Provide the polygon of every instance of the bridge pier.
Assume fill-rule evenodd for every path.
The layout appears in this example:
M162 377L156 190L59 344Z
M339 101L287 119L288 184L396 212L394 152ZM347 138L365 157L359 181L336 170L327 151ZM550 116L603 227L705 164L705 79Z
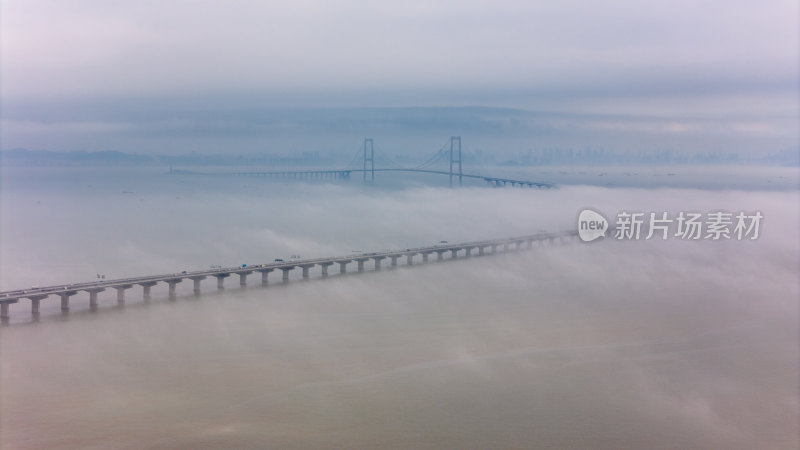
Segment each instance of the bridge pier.
M460 249L451 249L451 259L457 259L458 255L457 254Z
M18 302L18 299L7 299L0 302L0 320L4 321L8 321L10 317L9 310L9 305Z
M31 314L35 317L39 316L40 310L40 301L43 299L48 297L48 295L37 295L28 297L31 301Z
M474 248L474 247L469 246L471 247L464 247L465 252L465 256L466 258L470 258L471 257L471 253Z
M509 243L503 243L503 251L506 252L509 250Z
M437 256L437 261L442 261L443 259L443 254L449 250L436 250Z
M360 272L364 272L364 262L370 258L359 258L354 260L357 262L357 271Z
M381 268L381 260L385 259L385 256L376 256L372 258L374 262L374 269L376 270L380 270Z
M316 264L304 264L299 266L302 270L302 278L307 280L310 276L309 277L309 272L310 268L314 266Z
M422 252L422 260L423 264L426 263L428 263L429 255L433 252Z
M61 301L60 302L61 310L65 312L70 310L69 309L69 297L76 294L76 291L73 291L69 292L59 293L58 296L59 296Z
M117 302L118 306L120 306L124 305L125 299L125 290L128 288L118 287L114 287L114 288L117 292Z
M98 306L98 293L106 290L104 289L106 288L93 288L85 290L89 292L90 298L90 309L95 310Z
M151 287L157 284L157 282L155 281L151 281L149 282L144 282L138 283L143 289L143 299L146 301L151 299L151 295L150 291Z
M262 286L264 286L268 285L268 274L274 270L274 269L269 268L271 269L259 269L255 271L262 273L261 274L261 278L262 276L261 282Z
M125 291L133 286L131 285L122 285L120 286L114 286L114 288L117 292L117 302L119 306L120 306L124 305L125 299Z
M321 268L321 274L323 278L329 277L328 276L328 267L332 265L334 263L332 262L321 262L323 263L319 263L319 264Z
M206 276L193 276L188 278L193 281L193 294L197 296L198 295L200 295L201 291L200 286L200 282L206 278Z
M394 267L398 266L397 265L397 260L403 255L390 255L391 262L391 266Z
M169 280L165 280L165 281L168 285L169 286L168 295L170 299L174 299L176 295L176 285L184 280L180 279L171 279Z
M218 274L214 274L213 276L217 278L217 289L219 290L223 290L224 288L224 279L230 276L230 273L220 273Z
M239 277L239 283L242 287L246 286L246 279L249 274L252 274L252 271L247 271L243 272L236 272Z
M283 273L282 274L282 281L284 282L288 282L289 280L289 272L294 269L294 266L290 266L288 267L280 267Z
M340 268L340 273L345 273L347 272L347 268L345 267L352 261L348 260L343 260L345 261L335 261L339 264Z
M406 255L406 264L410 266L413 265L413 258L415 254L411 253L407 254Z

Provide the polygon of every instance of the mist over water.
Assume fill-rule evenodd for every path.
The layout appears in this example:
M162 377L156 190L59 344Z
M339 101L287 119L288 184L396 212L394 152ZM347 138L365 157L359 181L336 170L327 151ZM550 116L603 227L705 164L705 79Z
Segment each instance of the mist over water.
M727 179L710 189L648 188L650 181L619 183L634 176L616 173L614 187L568 184L553 190L489 189L478 184L450 190L443 181L386 179L370 189L357 183L291 183L251 178L167 175L162 168L4 168L0 209L0 289L92 280L98 273L113 278L268 262L294 254L311 257L372 251L573 229L579 209L590 207L612 219L618 211L761 211L765 218L758 241L612 241L537 248L522 252L319 279L282 284L274 272L265 289L252 274L246 289L232 276L221 293L208 278L199 297L191 296L191 282L180 283L176 301L166 300L166 286L155 286L151 303L142 303L140 286L128 291L125 308L117 307L113 291L100 293L100 310L90 313L85 292L72 297L70 314L62 317L55 297L42 301L42 319L32 322L27 299L12 307L12 323L0 328L0 445L4 448L523 448L796 448L798 444L798 237L797 191L788 186L770 190L765 181L797 173L755 175L737 186ZM588 179L586 174L566 173L561 178Z
M11 320L0 322L0 449L226 449L230 448L333 449L549 448L554 449L800 449L798 296L800 205L798 138L798 2L688 1L535 2L512 0L369 2L348 0L111 2L94 0L0 0L0 291L269 263L276 259L315 258L573 230L583 209L614 222L620 212L762 214L758 240L604 239L439 262L374 269L341 275L336 263L325 280L315 266L308 281L295 269L287 284L274 271L266 288L256 272L244 288L233 275L218 292L213 276L202 281L200 296L185 279L171 300L165 283L154 286L146 303L141 285L127 290L122 306L113 288L100 293L95 309L86 291L72 296L65 314L57 297L43 299L35 317L30 298L11 305ZM464 173L555 184L557 189L491 188L479 176L454 189L442 174L378 172L374 186L364 186L357 171L347 181L294 181L195 172L360 168L369 160L379 169L464 167Z

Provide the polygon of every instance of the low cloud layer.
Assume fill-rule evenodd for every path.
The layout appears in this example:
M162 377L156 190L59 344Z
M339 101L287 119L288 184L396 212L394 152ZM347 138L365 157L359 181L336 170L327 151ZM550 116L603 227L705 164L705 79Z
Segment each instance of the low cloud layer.
M2 329L2 440L8 446L74 445L187 447L198 448L275 445L286 448L465 447L574 447L789 448L797 446L797 192L569 187L548 191L475 188L453 190L425 187L397 190L230 179L203 180L133 172L98 175L94 170L50 172L44 179L27 176L28 187L5 183L2 221L3 286L37 280L80 280L103 269L110 277L200 267L210 264L258 263L292 253L313 256L511 235L574 227L578 209L589 206L610 216L620 210L760 210L765 216L759 241L651 241L580 244L318 280L215 292L210 281L198 299L184 285L176 302L167 302L163 286L149 306L131 289L126 308L114 308L113 293L103 293L99 312L87 313L85 299L75 296L71 315L60 319L55 300L43 302L43 320L29 324L23 318Z
M123 2L78 1L67 5L53 0L4 2L3 89L14 96L137 95L202 92L240 94L247 92L331 93L336 90L364 95L377 91L461 91L494 93L528 91L532 93L555 92L562 98L614 92L615 96L697 94L724 91L744 93L794 85L796 5L780 0L758 4L722 2L638 2L622 0L601 5L573 2L545 5L517 1L380 4L368 5L355 1L285 3L237 1L181 2L133 5Z
M601 4L566 2L550 5L519 1L423 2L370 5L351 0L294 2L210 1L131 4L127 2L13 0L2 2L2 148L113 150L146 152L275 151L274 147L335 149L345 142L322 132L310 141L297 139L319 131L293 119L291 109L473 106L505 107L567 115L536 120L523 141L481 143L494 151L509 146L605 147L650 150L773 152L797 145L797 4L784 0L753 3L715 0L706 2L617 0ZM268 116L270 109L282 109L285 125L299 128L290 140L284 140ZM381 131L372 121L384 115L377 111L369 120L347 121L356 137ZM412 128L411 137L417 137L449 118L441 115ZM440 133L444 136L479 131L464 120ZM401 119L383 136L409 136ZM549 130L563 130L554 140ZM415 147L403 142L406 153Z

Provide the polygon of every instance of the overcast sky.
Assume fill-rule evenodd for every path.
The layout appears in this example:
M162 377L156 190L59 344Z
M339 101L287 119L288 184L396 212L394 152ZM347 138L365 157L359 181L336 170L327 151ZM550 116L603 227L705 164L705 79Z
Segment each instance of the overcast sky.
M679 134L692 117L728 121L723 134L736 133L757 151L777 151L796 144L798 7L796 0L735 1L635 0L535 2L529 1L422 1L384 2L302 0L290 2L205 0L193 1L6 0L2 3L1 62L4 148L19 147L62 149L89 147L131 149L131 129L141 134L135 146L159 146L140 138L154 129L147 118L157 114L160 128L195 120L189 111L227 111L247 108L447 106L475 105L577 114L620 114L661 118L660 126ZM165 144L185 151L197 146L190 125L185 142L171 141ZM613 140L592 143L589 135L583 145L616 145Z

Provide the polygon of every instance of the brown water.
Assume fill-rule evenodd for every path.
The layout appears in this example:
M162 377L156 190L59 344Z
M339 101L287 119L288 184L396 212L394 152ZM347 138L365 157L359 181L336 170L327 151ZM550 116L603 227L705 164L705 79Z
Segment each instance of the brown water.
M638 249L600 244L530 252L306 282L191 297L76 314L2 328L2 448L587 448L794 448L797 444L797 316L790 285L771 285L754 278L746 261L726 265L725 275L698 271L704 262L659 247L643 261ZM598 267L591 275L568 274L573 259ZM664 276L658 290L645 281L655 270ZM613 255L616 267L604 264Z

